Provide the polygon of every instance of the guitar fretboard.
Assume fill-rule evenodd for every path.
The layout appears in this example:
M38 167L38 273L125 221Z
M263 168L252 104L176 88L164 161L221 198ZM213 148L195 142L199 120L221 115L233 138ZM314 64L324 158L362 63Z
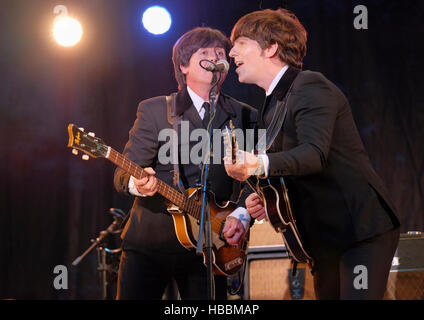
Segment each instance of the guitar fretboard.
M201 214L201 207L194 201L188 198L169 185L157 178L158 182L158 191L161 195L186 212L195 218L200 220ZM137 179L141 179L149 175L139 166L112 148L110 148L108 157L106 158L133 176Z

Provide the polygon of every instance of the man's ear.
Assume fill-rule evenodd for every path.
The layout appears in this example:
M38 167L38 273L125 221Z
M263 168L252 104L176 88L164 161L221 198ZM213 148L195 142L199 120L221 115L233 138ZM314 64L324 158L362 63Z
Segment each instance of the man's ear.
M188 71L188 68L182 65L179 66L179 67L181 71L184 75L186 75Z
M270 58L271 58L277 54L278 48L278 44L279 43L275 42L274 43L270 45L265 49L264 48L264 53L265 57Z

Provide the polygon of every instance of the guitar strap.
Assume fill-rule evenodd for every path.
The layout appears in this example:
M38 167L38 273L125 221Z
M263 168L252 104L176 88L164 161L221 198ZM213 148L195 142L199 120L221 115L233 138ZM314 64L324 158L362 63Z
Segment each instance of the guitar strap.
M187 195L187 193L180 178L179 161L178 138L178 127L181 122L182 115L178 116L176 113L176 98L175 100L176 93L172 93L170 96L166 96L167 108L167 115L168 121L173 127L174 132L176 132L177 136L177 141L171 144L173 149L172 152L173 160L172 158L174 168L173 173L173 182L174 186L177 186L182 194Z
M279 102L276 108L272 119L269 125L266 130L266 141L265 150L268 150L272 145L276 137L280 131L284 122L287 111L286 105L289 98L295 81L299 73L298 73L292 82L283 100ZM262 149L257 147L257 151ZM258 140L261 142L261 139Z
M274 112L273 117L270 123L266 129L265 134L259 137L258 138L257 143L255 149L256 152L262 151L265 153L272 145L276 137L280 131L284 122L287 111L286 105L291 93L293 85L297 77L300 72L298 72L294 78L283 100L279 102ZM247 183L252 186L252 189L255 190L253 187L259 179L255 176L252 176L247 179Z

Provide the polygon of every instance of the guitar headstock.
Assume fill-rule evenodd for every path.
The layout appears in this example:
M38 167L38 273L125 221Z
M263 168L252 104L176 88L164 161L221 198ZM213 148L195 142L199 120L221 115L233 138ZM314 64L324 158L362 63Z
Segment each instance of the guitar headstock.
M94 133L85 133L83 128L79 128L72 124L68 124L68 132L69 136L68 147L73 148L72 153L77 155L78 153L77 149L84 152L83 159L88 160L88 155L94 158L101 157L106 158L109 147L105 145L103 141L95 136Z
M223 131L223 133L224 151L227 158L231 159L233 165L236 161L236 155L239 148L238 144L236 139L235 128L231 120L229 122L230 127L228 129L227 125Z

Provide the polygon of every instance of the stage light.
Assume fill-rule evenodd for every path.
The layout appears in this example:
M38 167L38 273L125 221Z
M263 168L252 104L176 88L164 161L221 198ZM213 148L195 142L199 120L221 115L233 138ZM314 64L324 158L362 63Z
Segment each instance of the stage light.
M172 21L171 17L169 13L165 8L158 6L152 6L143 12L142 21L143 25L146 30L155 35L162 34L168 31L171 25Z
M82 28L79 22L73 18L67 17L60 17L55 20L53 30L53 35L55 39L60 45L68 47L74 45L79 42L82 36Z

